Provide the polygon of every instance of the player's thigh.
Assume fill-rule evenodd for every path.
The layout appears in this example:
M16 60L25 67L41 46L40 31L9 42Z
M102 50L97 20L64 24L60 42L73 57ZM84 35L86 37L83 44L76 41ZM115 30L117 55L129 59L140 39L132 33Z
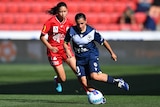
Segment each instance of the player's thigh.
M98 72L102 72L101 71L98 59L96 57L95 59L91 59L89 62L89 66L88 64L89 67L88 67L91 75L92 72L100 73Z
M70 66L72 70L76 73L76 60L74 56L70 58L68 58L66 59L66 63Z
M62 57L57 55L56 55L52 57L48 57L48 59L50 63L50 64L54 69L58 77L62 82L66 80L66 77L63 65L62 63L63 63Z
M97 73L98 72L92 72L90 75L91 78L95 80L106 82L108 78L108 75L106 74L101 72Z
M88 76L89 74L89 72L86 72L85 66L81 65L77 65L76 68L77 76L80 78L84 76Z
M63 62L63 58L60 54L56 54L55 52L54 56L48 57L48 60L51 66L58 66L62 64Z
M59 53L61 53L61 56L66 63L70 66L73 71L76 71L76 60L74 55L71 49L69 47L70 52L71 50L72 57L70 58L68 58L65 51L63 50Z

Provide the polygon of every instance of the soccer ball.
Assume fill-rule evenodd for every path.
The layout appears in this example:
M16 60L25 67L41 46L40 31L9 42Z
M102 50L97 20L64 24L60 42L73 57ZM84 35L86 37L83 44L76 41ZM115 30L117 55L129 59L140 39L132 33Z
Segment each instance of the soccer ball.
M91 104L103 104L107 101L106 100L101 92L97 90L93 90L95 91L89 92L87 93L88 97L88 102Z

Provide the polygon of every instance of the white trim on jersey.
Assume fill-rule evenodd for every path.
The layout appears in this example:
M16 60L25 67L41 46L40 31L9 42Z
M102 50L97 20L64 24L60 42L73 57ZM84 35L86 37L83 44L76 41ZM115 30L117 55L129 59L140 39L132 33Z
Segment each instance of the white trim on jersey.
M81 45L87 44L93 40L94 40L95 30L93 30L86 35L82 34L78 35L78 34L73 35L73 40L76 44Z

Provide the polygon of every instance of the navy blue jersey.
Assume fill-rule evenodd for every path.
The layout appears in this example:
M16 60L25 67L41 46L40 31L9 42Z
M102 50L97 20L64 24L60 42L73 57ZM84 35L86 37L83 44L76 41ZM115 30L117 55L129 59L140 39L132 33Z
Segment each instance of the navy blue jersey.
M69 42L72 38L73 48L74 49L76 58L83 58L91 56L96 56L94 55L98 56L99 55L98 50L94 42L95 41L99 43L99 44L103 44L104 40L101 36L95 29L88 25L87 26L86 31L83 33L79 32L78 28L75 26L69 28L69 30L68 30L64 41L67 42Z
M70 27L68 31L67 32L66 36L64 40L65 42L69 42L72 38L72 42L73 48L75 52L76 59L77 75L78 77L87 76L91 76L89 75L93 72L99 73L101 72L99 64L99 53L94 41L98 42L99 44L103 44L104 40L101 36L95 29L88 25L87 24L87 28L85 32L83 33L79 32L79 31L76 26Z

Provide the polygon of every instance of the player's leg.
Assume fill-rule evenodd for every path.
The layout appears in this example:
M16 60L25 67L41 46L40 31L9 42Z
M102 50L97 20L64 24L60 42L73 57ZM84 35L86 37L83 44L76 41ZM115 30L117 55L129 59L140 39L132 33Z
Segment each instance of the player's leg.
M87 93L87 91L89 91L96 90L90 86L89 86L88 82L86 78L86 76L80 77L80 76L79 74L78 79L80 82L85 92ZM76 60L74 56L70 57L72 58L67 58L66 61L67 64L69 65L76 75L78 75L77 71L76 70ZM82 72L82 74L83 74L83 73Z
M81 76L83 77L79 77L79 80L83 88L86 93L89 91L87 87L88 87L88 83L86 77L87 76Z
M109 83L114 84L115 84L115 81L113 77L108 75L109 74L102 73L101 71L99 72L95 72L95 71L91 73L90 74L91 79L95 80Z
M98 58L95 57L95 58L90 59L88 66L89 69L87 70L89 70L91 79L93 79L99 81L113 83L114 81L115 80L111 77L107 75L109 74L102 73L100 67L99 63Z
M62 88L61 83L66 81L66 77L64 69L62 63L62 58L61 57L57 55L57 56L52 57L48 57L49 63L50 61L50 64L54 69L57 75L57 76L54 77L54 81L56 85L56 88L57 92L62 92Z
M108 81L108 75L104 73L103 74L100 70L100 72L92 72L90 75L91 78L95 80L104 82Z
M62 64L58 66L55 66L53 67L57 75L58 76L54 76L54 80L56 87L57 92L62 92L62 88L61 83L66 81L66 75Z
M53 67L57 75L57 82L61 83L66 81L66 76L64 68L62 64L61 65L55 66Z
M126 82L122 79L116 79L111 76L108 76L110 75L103 73L99 73L93 72L90 74L92 79L99 81L105 82L117 85L118 87L123 89L127 91L129 90L129 86L127 82Z
M89 85L88 81L86 77L87 76L83 76L79 78L79 80L85 92L87 93L92 91L95 90L91 85Z
M114 84L115 84L119 87L127 91L129 90L129 86L128 83L127 83L122 79L116 79L111 76L110 76L107 74L101 72L99 63L97 59L97 58L90 60L89 65L90 70L89 68L90 72L90 77L95 80L109 83Z
M68 58L65 51L62 52L62 56L65 61L70 67L75 74L77 74L76 69L76 59L73 52L72 53L72 49L69 43L68 46L69 51L70 50L72 57Z
M86 68L82 65L80 65L76 67L77 75L78 79L80 82L85 92L88 93L90 91L96 90L91 86L89 85L87 77L88 76L90 75L86 74L85 69Z
M76 60L74 56L70 58L68 58L67 57L66 62L70 67L75 74L77 74L76 69Z

